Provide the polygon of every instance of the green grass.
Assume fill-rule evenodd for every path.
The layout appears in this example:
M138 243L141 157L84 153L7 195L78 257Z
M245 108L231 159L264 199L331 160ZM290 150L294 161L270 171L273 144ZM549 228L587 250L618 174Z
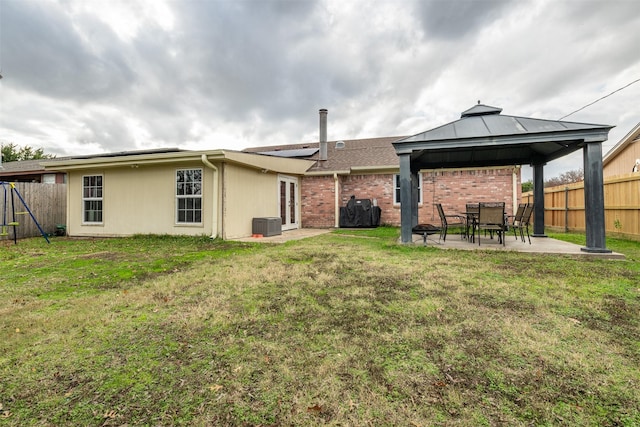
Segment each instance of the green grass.
M122 239L52 239L51 246L36 238L0 246L0 420L0 425L464 425L569 425L640 426L640 243L608 238L607 247L626 256L624 261L578 259L507 252L441 250L434 247L397 245L398 228L383 227L373 230L345 230L281 245L233 243L202 238L144 236ZM584 236L556 234L552 237L584 244Z

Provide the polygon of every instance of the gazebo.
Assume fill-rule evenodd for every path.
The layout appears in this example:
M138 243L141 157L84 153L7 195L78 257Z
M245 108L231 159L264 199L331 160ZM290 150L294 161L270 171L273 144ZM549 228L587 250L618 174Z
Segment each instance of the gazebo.
M502 166L530 164L533 168L534 196L534 236L544 237L544 178L543 171L545 164L578 150L583 149L585 201L586 245L582 250L588 252L608 253L605 240L604 201L602 157L602 142L607 140L609 131L613 126L511 116L501 114L502 109L479 103L462 113L460 119L433 129L393 142L400 163L401 243L412 243L412 229L418 222L418 172L423 169Z

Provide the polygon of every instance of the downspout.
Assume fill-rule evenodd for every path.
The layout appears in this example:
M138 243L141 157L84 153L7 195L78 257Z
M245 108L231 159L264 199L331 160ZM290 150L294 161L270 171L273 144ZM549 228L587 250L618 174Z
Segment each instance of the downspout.
M211 239L215 239L218 234L217 220L218 222L218 207L217 203L218 193L218 168L209 161L206 154L202 154L201 159L204 165L209 168L213 170L213 189L214 189L212 197L213 201L212 206L212 230Z
M339 201L340 197L339 193L339 189L338 174L334 172L333 179L334 177L334 224L335 228L339 228L339 218L340 210Z

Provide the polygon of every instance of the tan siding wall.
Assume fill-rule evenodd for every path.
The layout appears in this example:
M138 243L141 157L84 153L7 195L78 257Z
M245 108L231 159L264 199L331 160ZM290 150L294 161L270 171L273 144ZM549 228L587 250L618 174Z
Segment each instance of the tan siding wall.
M223 197L224 215L225 220L224 227L225 233L223 237L227 239L250 236L252 232L252 218L257 217L279 217L277 173L263 173L258 170L244 168L233 165L224 165L224 180L226 184Z
M140 234L207 235L212 232L212 214L213 172L200 163L187 163L168 166L146 166L142 165L138 168L127 167L85 171L72 171L69 175L69 191L68 234L72 236L120 236ZM175 178L176 170L182 168L203 168L203 223L196 225L176 224ZM103 175L103 223L99 225L82 224L82 178L86 175Z
M636 141L628 145L613 159L603 167L603 173L604 177L609 177L627 174L631 173L636 159L640 158L640 141Z

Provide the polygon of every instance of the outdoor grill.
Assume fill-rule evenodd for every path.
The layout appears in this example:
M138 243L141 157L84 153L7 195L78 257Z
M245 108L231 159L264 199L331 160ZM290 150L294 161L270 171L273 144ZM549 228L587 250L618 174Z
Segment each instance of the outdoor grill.
M340 207L339 227L344 228L364 228L377 227L380 225L381 209L369 199L357 199L352 195L345 207Z

